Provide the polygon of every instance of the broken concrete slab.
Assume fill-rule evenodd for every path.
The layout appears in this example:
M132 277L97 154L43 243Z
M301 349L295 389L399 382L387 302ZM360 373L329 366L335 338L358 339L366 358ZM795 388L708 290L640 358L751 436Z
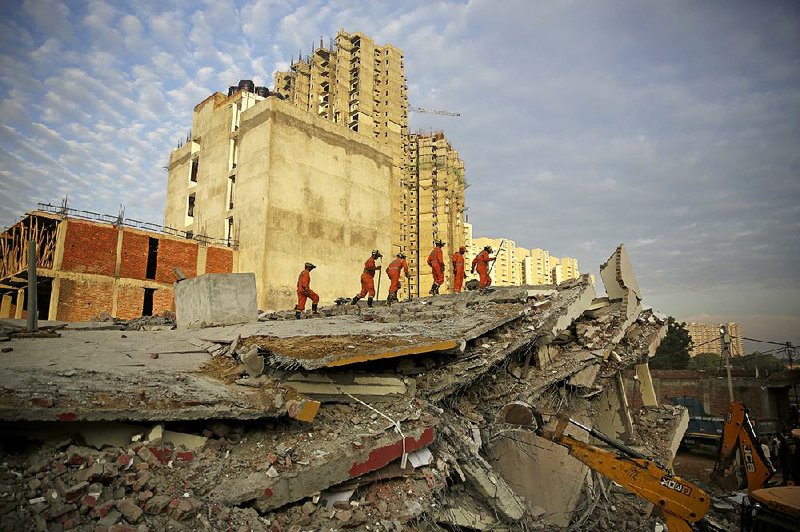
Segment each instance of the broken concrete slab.
M283 383L306 396L322 402L349 402L353 401L350 396L369 402L382 401L391 401L403 396L412 397L415 389L414 382L392 374L356 374L352 372L327 372L323 374L307 372L287 372L281 375Z
M178 328L185 329L254 322L258 321L258 310L256 300L256 290L255 273L229 273L225 274L206 274L174 283L175 315Z
M230 418L253 419L286 416L290 409L306 417L304 406L319 406L318 402L304 399L300 394L276 381L267 380L257 388L239 386L224 381L220 375L234 363L230 360L214 359L206 352L192 347L178 331L128 331L122 338L118 331L73 331L65 329L61 338L13 340L14 351L5 357L0 372L0 420L56 421L103 420L134 421L159 421ZM151 353L160 353L159 358L152 358Z
M610 300L622 299L627 296L627 291L630 291L640 298L640 290L633 271L627 251L624 244L620 244L615 251L609 258L607 262L601 265L600 270L600 275Z

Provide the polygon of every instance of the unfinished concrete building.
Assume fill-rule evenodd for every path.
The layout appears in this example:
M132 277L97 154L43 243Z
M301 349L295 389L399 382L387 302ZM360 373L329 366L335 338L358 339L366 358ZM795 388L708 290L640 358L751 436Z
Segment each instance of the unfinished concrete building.
M412 273L411 293L415 295L425 294L431 283L431 276L426 259L435 238L441 238L447 242L446 254L452 254L463 243L462 231L464 199L464 164L441 132L428 134L409 134L407 82L404 76L404 57L401 50L389 44L378 45L364 34L339 31L334 41L324 48L322 43L311 54L292 63L289 71L275 73L274 90L297 107L379 142L390 149L395 175L391 185L391 256L401 251L406 253ZM448 269L446 287L452 287L452 273ZM404 286L400 293L401 298L407 296L409 287Z
M61 207L40 205L39 209L30 213L0 236L0 318L27 318L28 252L29 241L34 240L37 251L37 300L38 318L45 320L84 321L106 314L114 318L129 319L174 310L173 283L176 279L174 268L178 268L188 277L210 273L223 273L232 271L234 260L232 249L207 239L203 242L179 236L177 231L150 224Z
M445 284L440 291L452 291L453 273L449 258L465 243L464 216L464 164L441 131L430 135L415 134L411 135L408 166L410 177L407 190L403 192L406 206L403 226L409 229L401 236L400 249L408 255L412 277L410 285L411 293L417 296L426 294L433 281L432 274L426 261L435 239L441 239L447 243L444 249L446 274Z
M191 140L170 154L165 224L194 234L238 242L236 271L256 273L259 309L291 308L296 302L296 279L306 261L317 264L312 283L326 304L341 296L351 296L358 288L362 264L372 249L391 250L392 183L396 181L391 150L383 143L333 123L260 90L254 94L245 81L230 91L228 96L216 92L194 108Z

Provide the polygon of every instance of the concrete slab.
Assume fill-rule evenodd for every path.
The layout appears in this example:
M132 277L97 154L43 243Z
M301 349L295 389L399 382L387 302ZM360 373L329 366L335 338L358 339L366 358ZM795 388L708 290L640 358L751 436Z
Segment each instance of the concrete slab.
M629 257L625 248L624 244L620 244L607 262L601 265L600 275L610 300L620 299L626 296L626 291L631 290L641 299L640 290L634 274Z
M282 375L282 382L304 395L322 402L351 402L349 395L367 402L382 401L393 401L404 396L412 396L415 388L413 382L399 377L394 374L355 374L351 372L328 372L324 373L299 372Z
M255 273L231 273L227 274L206 274L174 283L174 295L177 327L183 329L252 322L258 321L258 310L256 302L256 290Z
M95 420L157 421L221 418L255 419L288 415L290 409L306 417L305 405L319 405L278 382L266 380L259 388L238 386L222 379L221 374L234 363L214 357L193 346L177 331L76 331L64 329L60 338L16 339L7 343L15 349L4 356L0 372L0 420L61 421Z

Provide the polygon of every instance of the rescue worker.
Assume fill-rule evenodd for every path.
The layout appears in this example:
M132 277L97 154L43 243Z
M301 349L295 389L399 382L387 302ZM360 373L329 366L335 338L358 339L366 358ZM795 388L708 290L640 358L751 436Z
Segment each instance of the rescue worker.
M312 311L314 314L318 314L318 307L319 297L310 287L310 272L317 267L310 262L306 262L304 270L300 274L298 278L297 287L298 303L295 309L295 315L296 319L301 319L301 314L305 309L306 302L309 297L312 301Z
M446 245L440 238L434 241L435 245L427 260L427 264L431 267L433 276L433 283L429 293L433 295L439 294L439 287L444 284L444 268L443 253L442 248Z
M386 272L391 282L389 288L389 293L387 298L387 302L398 301L397 293L401 287L400 280L400 273L403 269L406 279L410 278L409 268L406 259L406 255L401 252L396 255L396 259L391 262L387 268Z
M368 295L367 303L369 307L373 307L373 300L375 295L374 280L375 272L382 269L380 265L376 265L375 260L383 256L378 249L372 251L371 255L365 262L363 272L361 276L361 292L352 298L351 305L357 305L358 301L365 296Z
M454 275L454 283L453 287L454 293L460 293L462 290L463 283L465 276L465 263L464 254L466 250L465 246L460 246L458 252L454 253L452 257L452 263Z
M471 271L474 275L476 268L480 277L479 288L484 289L491 285L491 280L489 273L488 263L496 260L496 257L489 257L489 254L493 252L492 246L485 246L483 250L472 261Z

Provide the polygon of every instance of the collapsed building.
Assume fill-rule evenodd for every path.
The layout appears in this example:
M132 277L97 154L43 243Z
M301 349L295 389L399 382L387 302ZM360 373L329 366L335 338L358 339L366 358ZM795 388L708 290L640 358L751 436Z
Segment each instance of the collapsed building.
M345 306L324 307L320 318L294 320L292 313L265 314L250 323L200 328L137 325L136 331L119 324L54 324L50 338L21 338L13 324L0 322L4 362L0 371L0 419L6 422L0 515L2 527L117 527L281 530L538 529L558 527L635 529L652 526L651 508L628 494L513 419L519 404L548 413L564 413L638 449L668 468L689 420L684 407L658 406L647 366L666 331L666 320L644 307L624 246L620 246L601 269L608 297L598 297L587 275L557 286L506 287L439 296L372 308ZM638 410L631 409L622 371L637 373ZM620 502L612 497L628 498L625 512L593 511ZM49 443L22 449L25 438ZM586 433L573 433L576 438L589 441Z

